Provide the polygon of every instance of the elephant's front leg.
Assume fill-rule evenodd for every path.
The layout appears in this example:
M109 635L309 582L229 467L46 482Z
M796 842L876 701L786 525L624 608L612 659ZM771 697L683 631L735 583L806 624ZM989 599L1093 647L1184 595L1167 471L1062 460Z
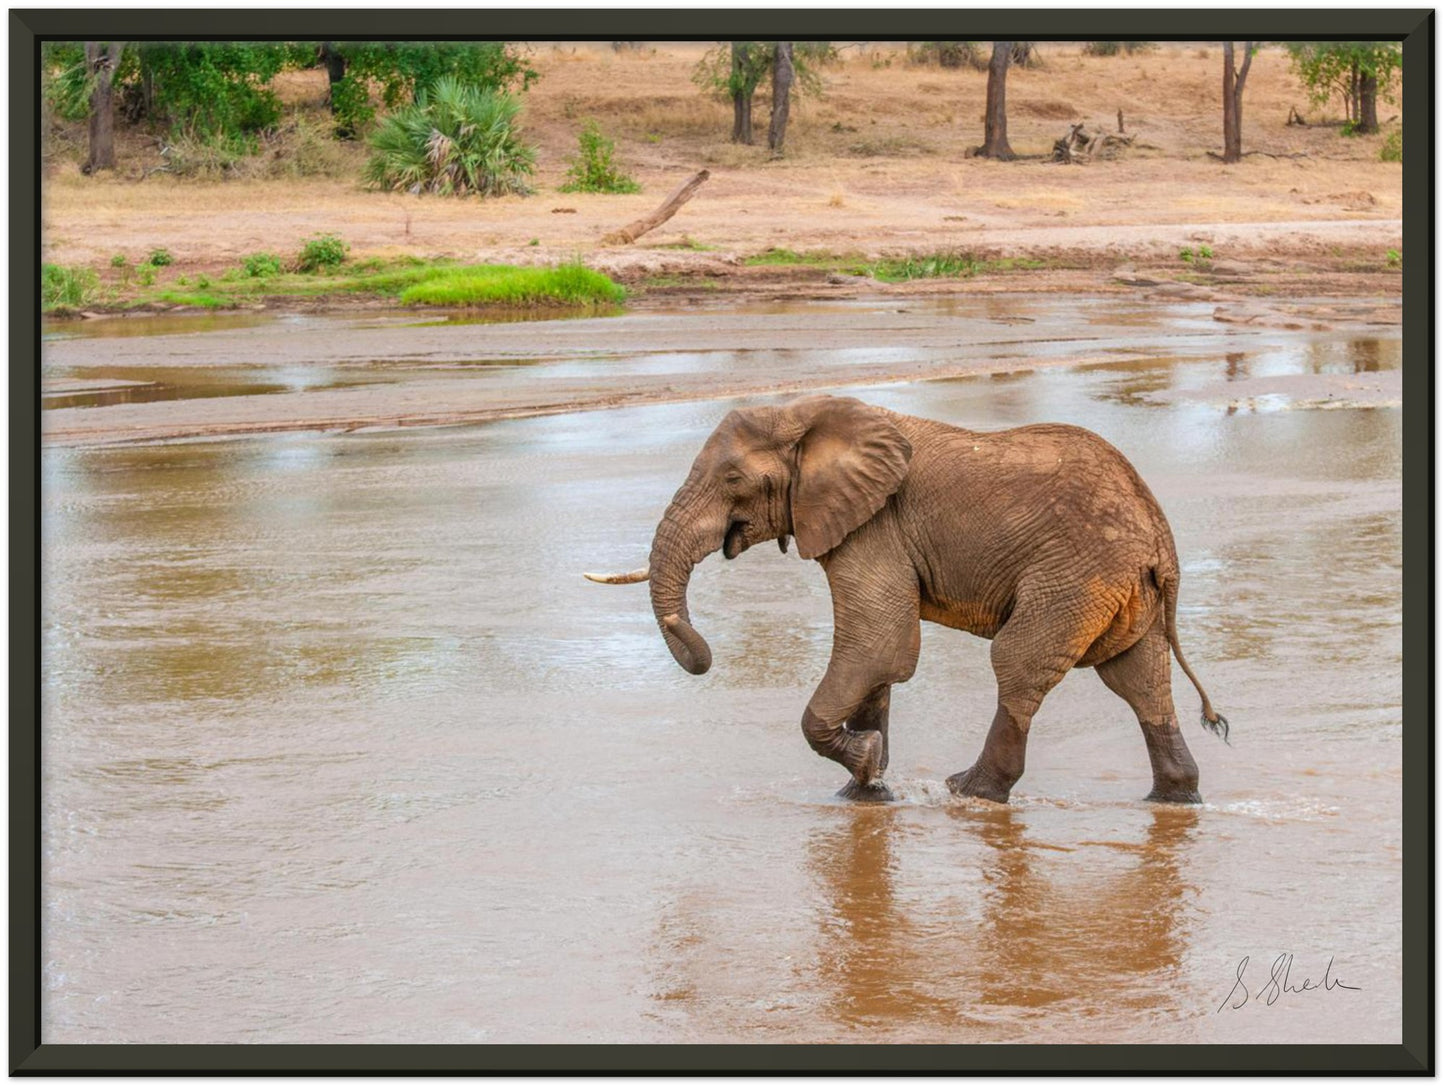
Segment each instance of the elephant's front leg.
M848 718L846 724L847 731L855 733L875 731L881 736L881 756L879 772L886 771L889 761L889 741L888 734L891 685L883 685L872 691L860 706Z
M847 767L853 778L838 795L857 800L884 801L894 798L880 777L888 762L887 728L891 684L910 678L916 666L919 647L919 620L916 578L878 563L849 563L840 555L827 565L834 602L835 624L833 654L826 673L804 713L801 727L812 750Z

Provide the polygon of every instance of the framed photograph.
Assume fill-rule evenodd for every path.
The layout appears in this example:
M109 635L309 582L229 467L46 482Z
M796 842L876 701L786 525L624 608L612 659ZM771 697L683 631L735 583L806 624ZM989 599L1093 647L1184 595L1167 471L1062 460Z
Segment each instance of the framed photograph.
M11 10L11 1071L21 1074L266 1072L833 1073L1159 1072L1433 1073L1430 513L1433 15L1430 11L596 11Z

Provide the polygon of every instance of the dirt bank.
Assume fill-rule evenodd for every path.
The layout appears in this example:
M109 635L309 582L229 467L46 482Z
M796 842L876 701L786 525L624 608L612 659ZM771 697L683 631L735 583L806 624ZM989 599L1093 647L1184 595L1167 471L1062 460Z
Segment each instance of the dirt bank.
M689 78L705 47L683 43L615 53L604 43L529 46L539 79L525 97L525 129L538 150L534 195L483 201L366 192L357 180L366 149L348 146L329 159L328 176L191 180L150 172L165 164L154 141L133 133L122 140L120 169L111 177L83 177L76 167L76 133L55 136L45 163L43 259L92 267L113 284L115 253L132 262L163 246L177 258L167 275L220 274L254 251L292 254L309 235L334 231L351 243L353 257L409 255L532 264L578 257L629 284L637 302L667 295L830 296L878 289L822 267L824 255L900 256L964 250L980 258L1027 256L1044 268L950 280L923 289L1116 291L1119 272L1225 290L1236 296L1381 296L1399 293L1402 206L1400 166L1378 160L1381 137L1343 138L1327 113L1312 110L1281 49L1265 48L1253 64L1246 97L1245 162L1226 167L1208 154L1219 146L1219 51L1212 43L1172 43L1136 56L1087 57L1075 43L1045 44L1038 66L1009 74L1010 140L1023 161L1002 163L969 157L980 136L985 74L910 65L899 45L851 44L824 74L825 94L796 107L784 159L727 142L731 110L699 93ZM593 117L617 142L617 162L645 186L636 196L559 193L582 121ZM1114 132L1120 110L1136 145L1121 159L1065 167L1043 159L1072 121ZM675 218L629 247L603 246L602 235L650 211L683 179L702 166L712 177ZM308 71L282 76L283 97L301 117L323 118L324 74ZM757 267L748 260L777 247L805 255L809 265ZM1222 275L1180 256L1207 246ZM1317 123L1304 127L1284 124L1292 106Z

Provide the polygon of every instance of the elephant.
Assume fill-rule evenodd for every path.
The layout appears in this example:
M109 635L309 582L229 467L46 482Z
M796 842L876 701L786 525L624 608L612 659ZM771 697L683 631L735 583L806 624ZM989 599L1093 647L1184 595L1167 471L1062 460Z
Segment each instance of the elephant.
M862 802L894 799L880 775L887 768L890 690L915 674L922 622L927 620L989 639L998 703L981 752L971 767L946 779L953 795L1005 802L1024 771L1029 726L1044 697L1073 668L1091 667L1133 709L1143 733L1154 779L1147 800L1199 804L1198 769L1181 732L1171 694L1171 650L1202 699L1201 725L1228 743L1228 725L1185 660L1175 629L1180 570L1171 529L1157 500L1125 456L1092 431L1071 425L1037 424L984 433L889 411L850 397L811 395L780 405L733 409L707 439L657 526L647 567L629 574L585 576L613 583L648 581L652 608L666 644L682 668L699 675L711 667L711 649L691 623L686 594L692 568L715 550L731 561L751 546L774 539L785 554L792 537L801 556L823 566L832 598L834 634L830 661L802 716L802 731L812 750L849 770L852 779L837 795Z

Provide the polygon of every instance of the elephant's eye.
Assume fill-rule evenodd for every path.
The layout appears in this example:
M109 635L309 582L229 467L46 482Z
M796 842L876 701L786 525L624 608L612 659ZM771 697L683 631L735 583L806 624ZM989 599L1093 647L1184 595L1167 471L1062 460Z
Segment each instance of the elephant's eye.
M730 485L738 485L744 482L744 476L739 472L735 470L727 472L724 478L726 483Z

